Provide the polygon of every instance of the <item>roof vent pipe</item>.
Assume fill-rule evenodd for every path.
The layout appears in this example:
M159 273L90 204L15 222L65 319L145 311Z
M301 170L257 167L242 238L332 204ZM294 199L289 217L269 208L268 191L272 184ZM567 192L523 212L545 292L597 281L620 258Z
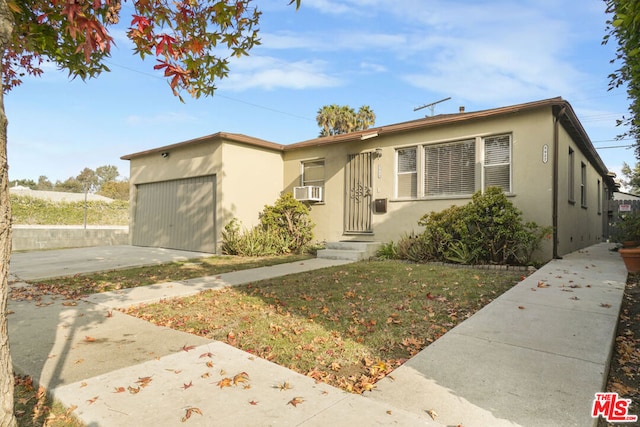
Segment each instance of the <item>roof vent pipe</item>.
M465 108L464 106L460 106L459 109L459 113L463 113L465 112Z

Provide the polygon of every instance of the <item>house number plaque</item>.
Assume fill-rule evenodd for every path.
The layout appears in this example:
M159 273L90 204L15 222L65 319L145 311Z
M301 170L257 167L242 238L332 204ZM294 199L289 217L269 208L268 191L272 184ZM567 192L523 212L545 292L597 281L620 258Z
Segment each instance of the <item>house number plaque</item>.
M548 161L548 146L546 143L543 147L542 156L542 160L545 165Z

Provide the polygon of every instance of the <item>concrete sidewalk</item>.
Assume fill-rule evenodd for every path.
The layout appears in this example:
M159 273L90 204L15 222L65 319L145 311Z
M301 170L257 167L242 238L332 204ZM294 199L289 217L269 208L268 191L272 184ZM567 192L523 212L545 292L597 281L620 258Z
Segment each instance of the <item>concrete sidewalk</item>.
M343 263L318 259L259 269L92 296L74 306L62 306L63 300L41 301L38 308L31 302L10 301L9 330L14 364L18 372L30 374L68 406L77 405L75 412L88 426L178 425L188 413L187 425L269 426L380 425L548 426L593 425L589 410L595 393L603 389L627 273L618 254L610 252L604 243L551 262L448 333L396 371L365 396L349 394L219 342L156 326L123 314L113 308L273 277ZM219 382L245 373L247 379L229 387L219 387ZM435 423L426 413L429 409L439 414Z

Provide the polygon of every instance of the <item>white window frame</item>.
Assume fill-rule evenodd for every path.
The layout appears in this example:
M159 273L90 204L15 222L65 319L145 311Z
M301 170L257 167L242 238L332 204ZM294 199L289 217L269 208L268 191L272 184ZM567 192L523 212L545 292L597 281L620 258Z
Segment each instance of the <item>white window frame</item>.
M395 153L395 192L396 198L401 199L406 199L411 200L416 199L420 197L420 191L418 170L420 161L419 156L420 153L419 146L410 146L408 147L404 147L396 148ZM400 171L399 160L400 152L404 150L413 150L415 153L415 167L413 171ZM415 179L416 195L413 194L408 196L399 194L400 190L399 186L400 182L399 176L406 176L413 175Z
M497 134L499 135L494 135L483 137L481 146L482 154L482 190L485 191L490 186L496 186L492 184L488 184L486 176L488 170L507 167L508 169L508 188L502 187L503 192L507 194L512 193L513 186L512 175L512 156L512 148L513 146L511 134ZM508 150L507 154L508 158L506 162L500 162L489 164L486 157L487 141L493 139L498 140L505 137L508 138Z
M325 197L325 181L326 177L325 170L325 161L324 157L319 159L315 159L302 161L300 165L300 186L317 186L322 187L322 193L321 191L323 202ZM305 166L313 163L322 164L322 179L307 179L305 176Z
M485 180L485 171L493 167L508 167L508 188L502 190L507 194L513 194L513 135L507 132L481 136L472 136L460 139L417 144L418 145L395 147L395 167L394 184L395 196L397 200L445 199L468 198L477 191L486 189ZM475 154L473 172L468 174L473 180L473 191L469 193L426 195L426 158L425 149L429 147L469 143L474 140L474 150ZM508 161L489 165L485 164L485 142L493 138L502 138L508 136ZM398 157L400 150L416 149L416 171L399 171ZM410 173L416 175L416 194L409 196L399 196L399 176Z

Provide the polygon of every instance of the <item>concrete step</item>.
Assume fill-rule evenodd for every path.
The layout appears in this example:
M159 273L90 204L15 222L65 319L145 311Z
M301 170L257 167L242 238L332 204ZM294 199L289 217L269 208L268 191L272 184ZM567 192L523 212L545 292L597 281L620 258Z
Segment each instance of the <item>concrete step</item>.
M331 259L338 259L356 261L367 259L374 256L381 245L379 242L366 242L344 241L342 242L328 242L326 245L326 249L318 251L317 256L318 258Z

